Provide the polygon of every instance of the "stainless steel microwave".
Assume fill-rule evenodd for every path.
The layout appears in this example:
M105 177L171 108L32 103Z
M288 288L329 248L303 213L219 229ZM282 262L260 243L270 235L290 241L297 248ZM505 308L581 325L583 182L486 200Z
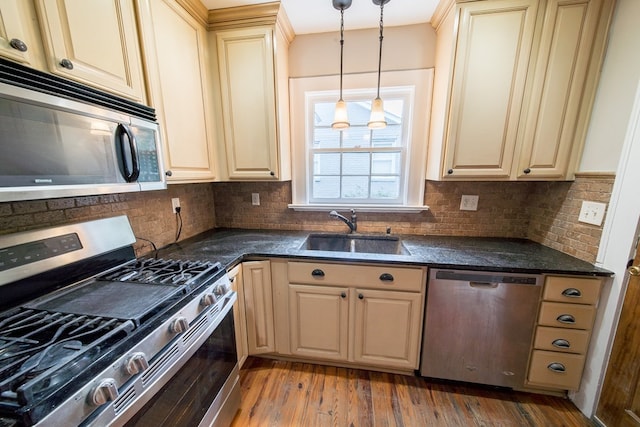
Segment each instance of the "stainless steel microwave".
M90 98L75 97L74 94L82 92L84 88L74 84L62 86L60 80L49 84L53 90L36 90L29 87L32 83L10 84L0 79L0 202L164 189L166 185L160 148L159 128L156 122L135 113L135 108L118 108L120 99L89 89ZM108 101L110 108L90 102L96 96ZM56 92L58 87L67 91L64 97ZM130 102L123 100L124 105Z

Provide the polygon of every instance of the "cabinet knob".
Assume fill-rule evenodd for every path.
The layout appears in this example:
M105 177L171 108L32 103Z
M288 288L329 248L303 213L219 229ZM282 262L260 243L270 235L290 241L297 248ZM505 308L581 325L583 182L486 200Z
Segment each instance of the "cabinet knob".
M275 172L273 171L271 171L269 172L270 176L275 176Z
M452 169L448 169L447 172L447 174L451 175L452 173L453 175L454 170Z
M394 277L392 274L388 273L384 273L379 276L379 280L380 280L384 282L392 282L394 281Z
M325 275L324 271L320 269L314 269L311 273L312 276L315 277L324 277Z
M527 168L523 170L524 174L529 174L531 171L531 169L529 168Z
M546 367L550 370L557 373L564 373L566 370L565 366L561 363L555 362L550 364Z
M342 299L346 298L347 295L346 292L341 292L340 296L342 297L340 298L344 298Z
M552 344L553 346L559 348L565 349L570 348L570 343L568 340L562 339L557 339L552 342Z
M71 70L74 68L73 64L69 59L65 58L60 61L60 65L64 68L70 70Z
M581 291L575 288L566 288L562 293L563 296L573 298L577 298L582 296Z
M165 173L166 176L171 177L173 173L172 172L171 170L167 170Z
M361 292L360 294L359 292L358 297L360 300L364 299L364 296Z
M9 43L12 48L17 50L21 52L25 52L28 50L27 45L21 40L16 38L12 38Z
M557 321L561 322L559 323L570 324L575 324L576 322L575 317L571 315L567 314L564 314L557 317Z

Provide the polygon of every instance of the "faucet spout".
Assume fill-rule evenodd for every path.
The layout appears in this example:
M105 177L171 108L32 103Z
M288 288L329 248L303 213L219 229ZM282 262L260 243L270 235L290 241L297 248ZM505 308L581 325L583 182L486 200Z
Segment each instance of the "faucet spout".
M329 216L335 219L341 220L342 221L349 227L350 231L350 233L352 233L356 232L357 228L357 218L355 213L355 209L351 209L351 219L349 219L334 210L330 212L329 211Z

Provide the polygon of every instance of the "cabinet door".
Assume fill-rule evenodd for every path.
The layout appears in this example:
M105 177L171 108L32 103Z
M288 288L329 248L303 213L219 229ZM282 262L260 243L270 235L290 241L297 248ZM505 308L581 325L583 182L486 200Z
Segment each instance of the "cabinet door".
M454 178L466 177L509 178L517 139L518 127L535 28L539 0L517 0L507 1L489 0L478 2L463 3L460 7L458 39L454 62L450 102L449 119L446 130L446 143L443 176Z
M150 64L149 74L151 103L158 111L164 131L163 139L165 168L168 172L167 181L177 183L212 181L215 177L215 133L212 121L213 115L207 51L207 29L173 0L150 0L149 16L143 22L146 61Z
M272 352L275 350L274 319L272 300L272 288L270 266L270 261L254 261L242 263L247 335L248 351L250 355Z
M236 339L236 348L238 356L238 362L240 369L248 356L247 330L246 323L245 304L242 269L243 266L239 265L235 267L228 273L232 290L237 293L237 299L233 307L234 323Z
M237 30L221 31L216 34L224 129L224 136L227 166L229 179L279 179L276 113L273 30L270 26Z
M525 134L518 173L518 178L565 178L574 146L579 144L576 140L577 128L592 51L603 0L549 0L545 12L542 36L534 73L532 96L526 120Z
M133 1L123 0L36 0L41 24L41 31L50 72L141 102L145 100L141 61Z
M41 55L40 44L40 38L36 28L35 12L31 2L22 0L0 0L0 56L36 68L40 68L39 61L39 55Z
M290 284L289 289L289 306L291 334L291 353L295 355L310 357L317 359L347 360L348 353L348 315L349 305L348 301L349 289L323 286L295 285Z
M355 289L355 323L354 346L354 361L365 364L378 365L408 369L418 369L418 354L421 340L422 302L422 294L416 293Z

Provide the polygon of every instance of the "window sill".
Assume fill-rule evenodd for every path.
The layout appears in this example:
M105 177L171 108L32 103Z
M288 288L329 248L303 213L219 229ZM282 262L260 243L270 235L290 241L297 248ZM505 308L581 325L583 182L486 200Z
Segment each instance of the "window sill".
M298 211L329 211L334 210L341 211L346 211L354 209L358 212L390 212L413 213L418 213L429 210L429 206L419 205L412 206L394 205L359 205L355 204L351 205L334 205L326 204L328 205L306 204L289 204L288 208Z

